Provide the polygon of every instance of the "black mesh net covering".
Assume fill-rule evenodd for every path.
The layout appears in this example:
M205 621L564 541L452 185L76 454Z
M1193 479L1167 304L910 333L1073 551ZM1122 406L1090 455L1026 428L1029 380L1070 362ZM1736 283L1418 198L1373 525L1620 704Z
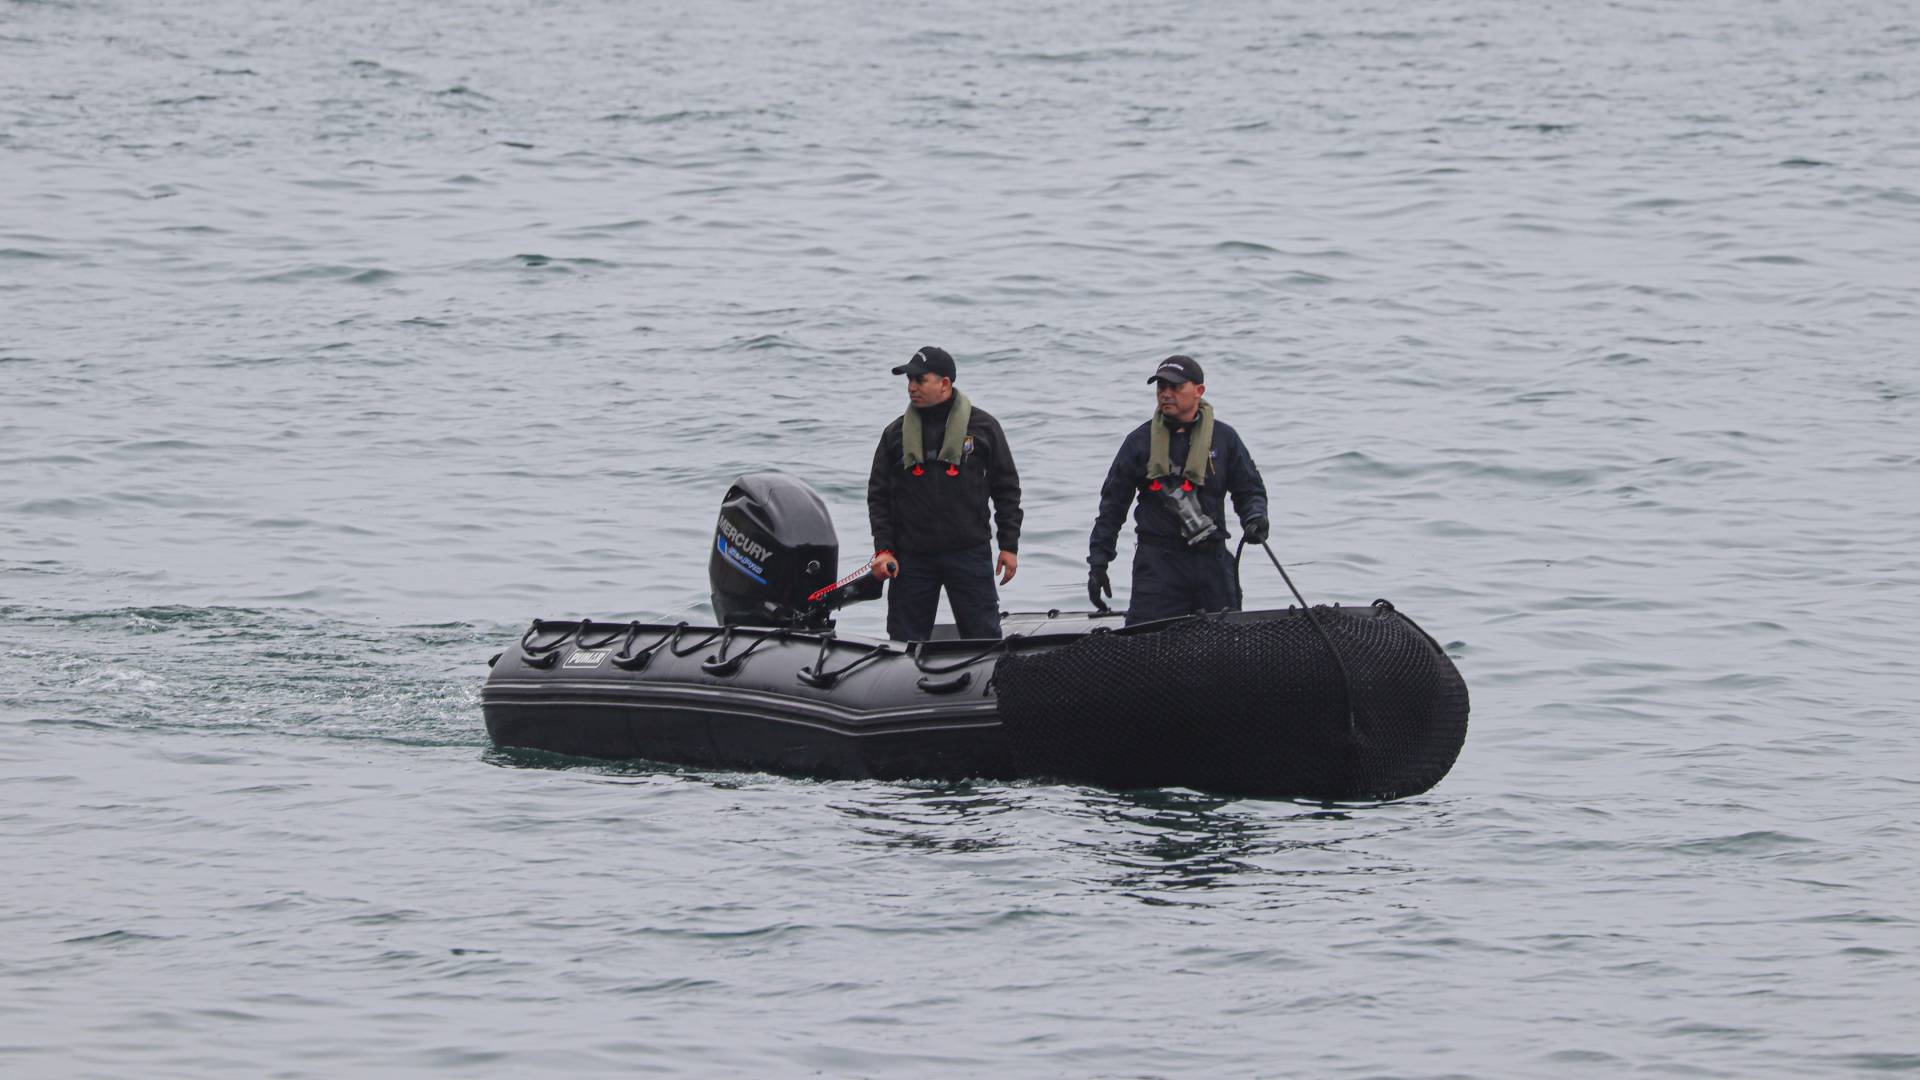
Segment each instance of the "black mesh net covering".
M1097 634L1057 650L1005 657L994 675L1005 731L1025 773L1123 788L1181 786L1223 793L1347 802L1397 799L1425 792L1447 774L1464 743L1469 707L1467 688L1449 657L1417 626L1382 601L1369 608L1316 608L1326 639L1299 609L1257 618L1193 617L1154 631Z

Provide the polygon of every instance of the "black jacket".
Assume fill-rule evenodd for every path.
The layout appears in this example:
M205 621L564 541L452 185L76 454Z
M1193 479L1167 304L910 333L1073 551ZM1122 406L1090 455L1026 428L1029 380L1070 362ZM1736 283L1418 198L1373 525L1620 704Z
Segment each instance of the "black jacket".
M1146 473L1150 449L1150 425L1156 421L1141 424L1125 438L1103 484L1097 518L1090 539L1089 565L1104 566L1115 559L1117 537L1129 502L1137 503L1134 516L1137 536L1147 540L1185 547L1178 517L1165 494L1150 491ZM1268 500L1263 481L1246 446L1232 427L1216 419L1207 480L1198 490L1204 511L1221 527L1221 541L1228 539L1225 503L1230 492L1240 521L1268 517ZM1170 459L1177 467L1185 462L1191 439L1191 428L1170 435Z
M956 477L947 475L948 464L935 460L941 448L952 400L921 411L925 462L920 477L903 466L902 419L897 418L884 430L875 453L868 489L869 516L876 551L936 553L961 550L986 543L993 536L989 529L989 503L991 499L999 550L1016 553L1023 517L1019 479L1006 437L995 417L975 405L967 429L974 443Z

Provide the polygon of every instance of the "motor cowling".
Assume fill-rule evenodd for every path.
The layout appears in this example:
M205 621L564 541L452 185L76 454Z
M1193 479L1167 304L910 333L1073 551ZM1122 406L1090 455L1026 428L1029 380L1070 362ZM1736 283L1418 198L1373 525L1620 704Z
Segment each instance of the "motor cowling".
M726 493L718 517L709 567L713 609L722 625L776 626L822 626L835 603L810 603L808 598L836 581L838 558L837 534L824 501L807 483L787 473L768 471L740 475Z

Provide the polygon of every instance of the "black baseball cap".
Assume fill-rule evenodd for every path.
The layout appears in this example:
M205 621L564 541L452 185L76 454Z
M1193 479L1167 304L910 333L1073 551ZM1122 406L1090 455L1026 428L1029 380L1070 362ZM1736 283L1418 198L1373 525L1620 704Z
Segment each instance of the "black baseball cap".
M1174 384L1191 383L1202 384L1206 381L1200 365L1191 358L1184 355L1173 355L1162 361L1155 372L1147 381L1151 383L1162 380Z
M953 380L957 378L954 360L945 350L932 346L924 346L915 353L907 363L892 369L894 375L906 375L916 378L924 374L931 373Z

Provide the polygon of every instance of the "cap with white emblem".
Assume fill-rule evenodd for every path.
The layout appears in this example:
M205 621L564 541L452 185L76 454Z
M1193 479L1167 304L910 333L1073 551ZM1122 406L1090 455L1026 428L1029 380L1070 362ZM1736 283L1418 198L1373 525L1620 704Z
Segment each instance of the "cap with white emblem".
M1148 382L1164 381L1176 385L1191 382L1199 385L1205 382L1201 366L1191 358L1184 355L1173 355L1162 361L1153 375L1149 377Z
M957 379L955 364L950 354L943 349L932 346L925 346L916 352L907 363L891 369L894 375L906 375L916 378L924 374L931 373L950 379Z

